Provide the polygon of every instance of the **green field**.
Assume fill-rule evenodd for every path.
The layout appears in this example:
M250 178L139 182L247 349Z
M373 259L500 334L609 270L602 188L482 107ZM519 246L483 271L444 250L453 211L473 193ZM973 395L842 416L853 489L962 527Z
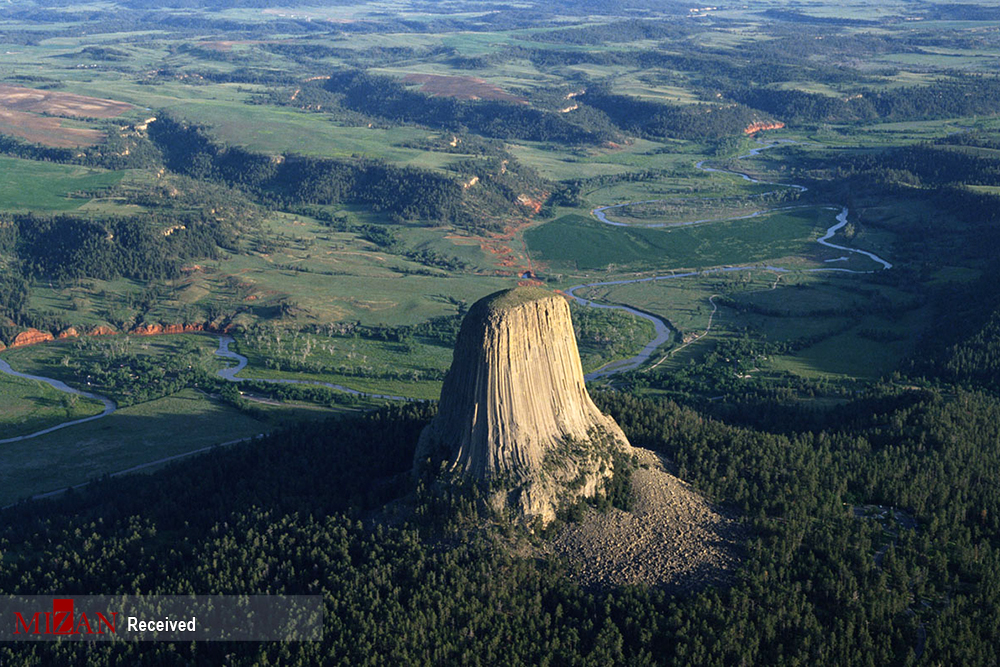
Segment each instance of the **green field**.
M0 440L30 434L64 422L92 416L103 411L103 405L95 400L69 394L56 390L41 382L17 378L4 374L0 374Z
M105 418L21 442L3 445L0 460L0 505L5 505L34 494L66 488L114 472L229 441L250 437L276 428L285 420L331 416L337 413L331 410L297 409L261 406L275 416L265 421L259 421L217 402L194 390L185 390L177 394L147 403L122 409Z
M440 394L441 381L439 375L447 371L451 364L452 350L429 341L414 340L403 343L342 336L324 336L275 331L265 334L252 333L241 337L235 350L249 358L248 366L239 377L254 378L291 379L333 383L361 391L422 399L437 399ZM269 367L268 360L276 360L284 364L294 363L296 368L311 366L333 369L341 368L349 372L299 370L288 372ZM429 373L433 379L424 379Z
M215 137L223 143L244 146L253 150L272 154L289 153L343 158L358 155L380 158L396 164L435 169L439 169L470 156L421 150L400 145L406 142L418 142L439 136L439 132L402 127L388 129L341 126L320 115L219 100L202 103L184 103L169 107L171 112L183 118L209 124Z
M745 264L802 255L813 251L810 245L833 221L833 213L819 209L804 209L737 221L717 222L702 225L669 229L657 229L614 227L580 215L564 216L529 231L524 235L533 257L556 270L649 270L661 268L704 268L716 266Z
M0 157L0 210L66 211L78 208L90 201L93 193L118 184L123 178L124 173L100 169L72 166L6 157Z
M705 276L600 287L577 291L576 295L604 303L627 304L660 317L669 323L681 336L704 331L708 325L713 308L709 300L713 295L727 292L727 279L720 277ZM738 274L740 278L747 277L755 284L763 288L769 281L773 282L773 273L762 271L749 271ZM713 325L719 325L722 313L718 313L713 319Z
M856 329L845 333L829 337L792 355L777 356L771 361L774 370L790 372L809 379L832 378L859 378L867 380L876 380L892 372L906 355L913 350L913 341L905 338L900 342L887 343L866 338L857 334Z
M162 364L183 359L186 364L211 373L226 366L228 362L213 353L218 347L218 338L210 335L180 334L160 336L112 336L62 340L5 351L3 357L17 371L57 379L79 388L87 389L84 379L94 364L105 364L116 359L128 356L147 358Z

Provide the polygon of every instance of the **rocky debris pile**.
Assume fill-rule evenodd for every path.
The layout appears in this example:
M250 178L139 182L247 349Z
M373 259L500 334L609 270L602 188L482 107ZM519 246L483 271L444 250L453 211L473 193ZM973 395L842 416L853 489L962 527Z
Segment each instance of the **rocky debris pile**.
M565 557L582 585L600 588L637 584L682 589L699 587L709 583L719 583L738 562L738 544L742 537L738 522L720 512L683 482L668 472L659 456L648 450L632 448L640 466L632 474L633 509L628 512L613 508L604 512L588 509L581 520L563 527L548 547L555 555Z
M631 449L619 426L595 406L586 389L567 302L558 294L535 287L518 287L490 295L472 306L463 322L456 345L452 366L444 382L438 415L421 435L415 458L416 472L433 471L476 480L487 484L491 505L529 521L538 518L545 524L555 518L557 507L603 493L605 480L613 474L614 453Z

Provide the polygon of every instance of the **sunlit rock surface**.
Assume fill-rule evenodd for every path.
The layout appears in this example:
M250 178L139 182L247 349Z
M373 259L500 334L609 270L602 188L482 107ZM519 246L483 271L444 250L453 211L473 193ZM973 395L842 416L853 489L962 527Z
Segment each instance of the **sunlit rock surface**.
M603 492L602 482L613 473L613 454L630 447L619 426L595 406L585 387L582 368L566 299L552 292L536 287L518 287L493 294L472 305L459 332L452 366L444 382L438 415L422 434L416 454L417 469L432 465L447 473L463 475L489 484L492 504L499 509L506 508L527 519L540 517L544 523L554 518L556 509L562 504Z

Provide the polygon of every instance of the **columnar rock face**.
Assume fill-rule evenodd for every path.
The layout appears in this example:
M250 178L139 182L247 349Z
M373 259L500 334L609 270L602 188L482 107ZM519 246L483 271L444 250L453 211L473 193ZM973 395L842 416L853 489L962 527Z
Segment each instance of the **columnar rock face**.
M415 458L418 469L428 463L490 484L494 505L509 507L526 518L552 519L559 504L602 492L601 481L612 474L614 453L630 447L618 424L598 410L587 393L567 303L562 297L541 288L519 287L490 295L472 306L459 333L452 366L444 382L438 415L422 434Z

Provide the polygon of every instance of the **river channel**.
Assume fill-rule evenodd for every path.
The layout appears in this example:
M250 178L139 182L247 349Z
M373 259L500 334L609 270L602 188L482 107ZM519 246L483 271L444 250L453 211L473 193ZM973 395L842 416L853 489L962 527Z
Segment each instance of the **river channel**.
M790 271L781 267L754 265L715 268L698 271L675 272L638 278L588 283L573 286L563 290L579 304L594 308L624 311L651 322L656 334L636 356L611 363L585 376L590 381L637 368L650 359L656 349L670 340L671 330L664 319L626 305L601 303L578 296L575 291L592 288L702 276L718 273L753 270L767 270L781 273ZM108 416L116 411L117 405L107 397L75 389L58 380L17 372L5 361L0 358L0 372L15 377L43 382L59 391L100 401L105 407L101 414L70 421L29 434L0 440L0 444L17 442L44 435L67 427L92 421ZM816 242L824 246L867 257L880 265L880 270L892 268L892 264L871 252L833 244L829 240L848 223L848 209L844 206L833 224ZM247 358L229 349L234 340L229 334L218 335L219 345L215 355L236 361L236 365L218 371L216 375L225 380L238 383L250 379L237 377L248 363ZM413 400L404 397L363 392L333 383L306 380L253 378L252 380L272 384L293 384L322 386L359 396L391 400ZM726 218L646 225L650 227L676 227L753 218L779 211L805 207L792 206L761 211L747 215ZM696 163L696 168L706 172L732 174L752 183L794 188L802 192L808 189L802 185L761 181L741 172L711 167L703 160ZM597 207L590 212L603 223L614 226L631 226L607 219L605 212L617 208L644 203L655 203L665 200L649 200L641 202L628 202ZM751 158L766 149L794 142L778 141L755 148L735 159ZM872 273L837 267L810 269L806 271L834 271L852 273ZM833 262L847 260L845 256L829 261Z

